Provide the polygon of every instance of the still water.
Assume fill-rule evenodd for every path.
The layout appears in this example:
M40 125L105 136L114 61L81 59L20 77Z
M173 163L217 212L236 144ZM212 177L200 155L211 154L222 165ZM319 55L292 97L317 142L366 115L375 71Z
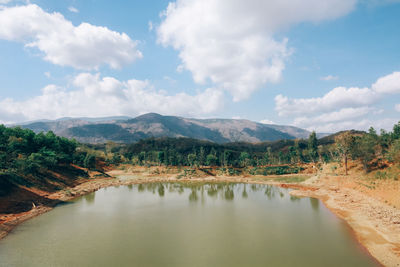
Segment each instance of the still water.
M348 227L331 213L319 200L308 198L299 199L290 196L288 190L264 185L236 184L191 184L165 183L106 188L66 204L59 206L50 212L23 223L4 239L0 241L0 266L308 266L376 266L375 262L365 252L352 236Z

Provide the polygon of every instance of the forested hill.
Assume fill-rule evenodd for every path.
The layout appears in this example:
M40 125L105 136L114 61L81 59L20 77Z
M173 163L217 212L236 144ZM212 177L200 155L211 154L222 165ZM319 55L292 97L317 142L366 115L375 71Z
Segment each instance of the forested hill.
M26 189L34 187L44 192L53 192L69 186L73 186L77 184L81 178L86 178L88 174L83 168L78 167L79 165L91 168L95 167L96 160L95 156L89 154L83 150L77 149L79 145L76 141L56 136L53 132L35 134L34 132L28 129L16 128L10 128L0 125L0 213L15 212L19 212L31 210L33 201L36 205L41 204L47 205L53 201Z
M87 118L69 119L67 118L55 121L44 121L25 124L21 126L30 129L36 132L42 132L52 131L58 135L70 138L74 138L80 142L85 143L104 143L108 141L112 141L120 143L131 143L136 142L142 139L153 137L184 137L210 141L218 143L239 142L248 142L252 143L285 139L307 138L311 133L303 129L291 126L287 126L259 123L247 120L223 119L193 119L171 116L164 116L154 113L149 113L135 118L117 117L104 118L96 120Z
M109 144L97 147L97 149L110 152L108 158L115 162L127 160L134 164L144 165L189 166L227 166L240 167L294 164L312 163L347 162L347 159L360 162L367 172L400 163L400 122L393 127L393 132L381 131L380 135L371 127L368 132L356 131L344 131L318 139L314 131L307 139L281 140L253 144L241 142L219 144L207 141L184 138L155 138L145 139L133 144L125 145Z

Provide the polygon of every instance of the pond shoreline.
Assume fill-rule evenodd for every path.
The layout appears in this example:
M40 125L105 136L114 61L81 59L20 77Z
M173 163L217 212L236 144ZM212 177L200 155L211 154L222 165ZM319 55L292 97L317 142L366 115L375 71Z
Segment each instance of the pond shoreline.
M344 177L325 177L322 179L314 179L314 182L307 181L303 184L312 184L318 189L312 190L299 189L290 192L292 196L303 197L311 197L320 199L328 209L332 211L335 215L343 220L349 225L360 244L365 247L369 254L379 262L383 266L400 266L400 211L359 191L342 184L347 182L339 181Z
M198 178L178 178L166 175L158 175L154 176L137 176L133 179L102 178L92 179L77 186L59 191L49 195L50 199L58 200L53 206L37 206L26 212L18 214L11 214L0 217L0 239L4 238L10 232L21 223L51 210L58 204L96 191L102 188L113 186L122 186L136 184L166 182L193 183L199 182L217 183L221 182L232 183L262 184L294 189L290 194L299 197L313 197L321 200L327 208L331 210L334 214L345 221L350 227L359 243L366 248L367 252L381 264L384 266L400 266L400 232L400 224L396 230L389 227L380 220L381 218L369 214L370 216L364 216L365 209L360 209L358 204L366 204L359 201L368 201L362 194L348 188L344 189L332 186L330 183L313 182L309 182L312 178L303 183L285 183L268 180L268 176L261 179L258 177L250 177L214 176ZM382 210L389 209L382 203L377 203L376 200L370 209L380 208ZM118 173L109 172L112 177ZM368 211L368 202L365 206ZM397 234L399 238L393 237ZM400 220L400 212L398 215ZM387 235L391 232L391 236Z

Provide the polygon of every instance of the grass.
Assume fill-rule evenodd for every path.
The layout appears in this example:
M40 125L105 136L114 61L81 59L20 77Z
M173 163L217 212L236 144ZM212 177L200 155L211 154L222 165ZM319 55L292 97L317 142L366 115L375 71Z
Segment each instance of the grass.
M301 175L297 176L298 175L294 176L280 176L273 179L275 181L286 183L299 183L303 182L309 178L309 176L305 176Z
M276 176L269 176L253 178L255 180L264 180L280 182L285 183L299 183L303 182L311 177L310 175L294 175L282 176L278 175Z

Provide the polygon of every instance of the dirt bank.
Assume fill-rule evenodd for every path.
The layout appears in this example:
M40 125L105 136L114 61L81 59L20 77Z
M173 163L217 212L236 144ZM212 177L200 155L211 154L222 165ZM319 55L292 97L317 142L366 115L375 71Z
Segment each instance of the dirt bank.
M373 188L368 188L368 184L363 180L352 177L336 176L316 176L303 183L306 187L308 185L312 186L313 190L307 190L307 188L295 190L291 192L292 195L299 196L314 197L322 200L326 206L338 216L346 221L353 230L359 242L365 246L369 253L385 266L400 266L400 210L392 205L389 205L387 200L383 199L381 193L385 186L387 187L387 192L392 192L396 187L395 183L384 181L380 182L379 189ZM385 198L394 198L389 194ZM398 198L400 192L397 190Z

